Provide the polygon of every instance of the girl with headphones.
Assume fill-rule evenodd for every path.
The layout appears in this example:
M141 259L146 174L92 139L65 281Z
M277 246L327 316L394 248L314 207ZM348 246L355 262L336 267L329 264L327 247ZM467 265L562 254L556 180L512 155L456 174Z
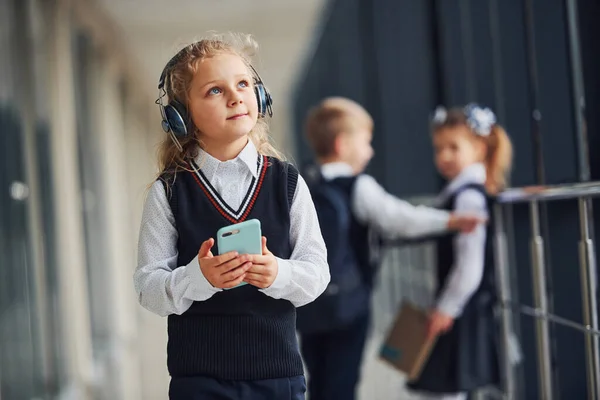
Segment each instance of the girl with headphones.
M134 275L135 288L141 305L154 313L168 317L167 367L171 376L169 395L174 400L211 399L303 399L306 387L296 334L296 308L312 301L324 291L329 281L326 250L320 231L317 216L306 183L291 164L283 161L268 139L267 115L272 116L272 100L261 79L250 63L251 52L257 46L250 36L221 37L215 36L186 46L167 63L160 77L158 103L161 112L163 128L167 134L159 150L160 177L152 185L145 203L140 231L138 265ZM214 237L220 228L250 219L259 219L262 231L262 255L219 253Z

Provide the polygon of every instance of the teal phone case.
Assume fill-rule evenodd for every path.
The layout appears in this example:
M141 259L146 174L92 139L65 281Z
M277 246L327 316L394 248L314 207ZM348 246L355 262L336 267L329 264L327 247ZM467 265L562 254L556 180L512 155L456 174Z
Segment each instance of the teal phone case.
M217 243L219 255L232 251L236 251L240 254L262 254L261 231L261 225L259 219L252 219L240 223L229 225L218 230L217 235ZM248 283L243 282L236 287L242 286Z

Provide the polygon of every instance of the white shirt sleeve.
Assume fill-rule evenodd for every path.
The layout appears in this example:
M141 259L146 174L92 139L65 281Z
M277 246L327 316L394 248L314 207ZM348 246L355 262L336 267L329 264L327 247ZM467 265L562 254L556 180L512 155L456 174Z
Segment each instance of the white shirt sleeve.
M289 260L277 258L278 268L278 274L271 286L260 290L270 297L289 300L296 308L314 301L326 288L330 280L329 266L327 262L327 250L321 232L314 204L307 186L303 178L299 174L296 189L290 211L290 241L292 252Z
M355 215L359 222L370 225L386 238L391 239L402 237L414 237L442 232L446 230L449 218L449 212L423 206L415 206L392 195L379 185L373 177L364 174L357 177L353 193L352 206Z
M458 233L454 240L454 251L455 257L454 264L447 278L446 283L440 294L437 303L437 309L443 313L455 318L461 315L465 305L480 285L483 275L485 258L486 228L485 224L480 224L472 233ZM462 211L476 212L487 216L488 211L485 198L481 192L470 189L460 193L457 197L455 205L455 211L464 212Z
M205 301L222 289L214 288L206 279L201 271L196 257L187 265L176 268L178 255L177 246L178 234L175 225L174 218L161 181L156 181L151 187L145 202L140 230L138 248L138 263L134 276L134 285L140 304L145 308L161 316L166 316L172 314L182 314L192 305L193 301Z

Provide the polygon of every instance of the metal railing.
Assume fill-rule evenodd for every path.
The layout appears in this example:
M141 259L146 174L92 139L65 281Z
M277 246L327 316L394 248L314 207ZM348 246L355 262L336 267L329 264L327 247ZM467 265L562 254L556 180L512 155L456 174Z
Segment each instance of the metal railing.
M600 197L600 182L551 186L534 186L507 190L498 196L494 211L494 230L495 258L500 304L499 311L501 324L503 349L501 353L502 379L501 392L484 390L483 398L521 400L519 387L522 370L508 357L508 351L518 333L513 324L517 315L533 316L536 331L539 398L546 400L558 399L559 395L555 393L552 380L550 323L563 326L584 333L586 350L587 391L589 399L600 399L600 369L599 344L600 332L597 315L596 260L591 225L591 197ZM544 233L540 227L540 213L541 203L569 199L579 201L579 223L580 227L579 256L581 283L581 299L583 303L583 324L550 312L546 285L548 259L544 249L545 240ZM434 298L435 264L434 246L429 243L394 246L386 249L373 301L373 328L371 340L375 348L384 337L402 300L407 299L423 307L430 307ZM511 271L515 269L510 256L513 249L507 232L514 221L509 211L515 204L529 204L531 233L530 242L533 300L532 306L519 303ZM397 389L402 383L402 378L396 374L385 375L385 371L378 371L382 378L370 378L362 384L367 386L365 394L377 390L397 397ZM410 199L412 203L430 205L431 198Z
M509 342L513 329L512 324L514 312L532 316L536 319L536 327L539 388L540 398L550 400L554 398L552 379L549 322L582 331L585 335L588 399L600 399L600 361L597 304L596 258L594 252L594 244L591 232L591 197L600 196L600 182L592 182L551 186L535 186L508 190L498 195L494 213L495 249L496 268L502 319L503 347L502 355L503 387L504 397L511 400L516 398L516 380L514 368L508 356ZM544 239L540 227L539 203L565 199L577 199L579 204L578 208L580 229L579 254L581 289L583 308L583 324L553 314L548 311L546 257L544 247ZM525 306L513 301L510 286L511 279L508 257L509 252L505 225L506 219L504 213L506 206L519 203L529 203L531 232L530 245L533 281L534 307Z

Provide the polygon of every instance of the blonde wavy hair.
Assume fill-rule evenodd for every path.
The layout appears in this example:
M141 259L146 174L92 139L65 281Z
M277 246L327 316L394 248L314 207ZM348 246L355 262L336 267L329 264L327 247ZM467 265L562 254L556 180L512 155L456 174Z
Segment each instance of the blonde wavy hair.
M214 34L186 46L179 52L175 62L166 73L165 82L165 92L169 100L175 100L188 108L190 84L196 73L200 61L223 53L237 55L247 64L252 77L251 60L258 50L258 45L251 35L243 34L227 33L229 34ZM180 151L169 135L165 135L158 149L158 160L159 174L168 171L176 171L182 169L187 169L187 160L195 158L202 143L194 127L194 133L178 139L184 151ZM260 154L272 156L283 160L282 154L271 144L268 125L265 118L259 117L257 123L249 133L250 138ZM192 126L193 122L189 120L187 126Z

